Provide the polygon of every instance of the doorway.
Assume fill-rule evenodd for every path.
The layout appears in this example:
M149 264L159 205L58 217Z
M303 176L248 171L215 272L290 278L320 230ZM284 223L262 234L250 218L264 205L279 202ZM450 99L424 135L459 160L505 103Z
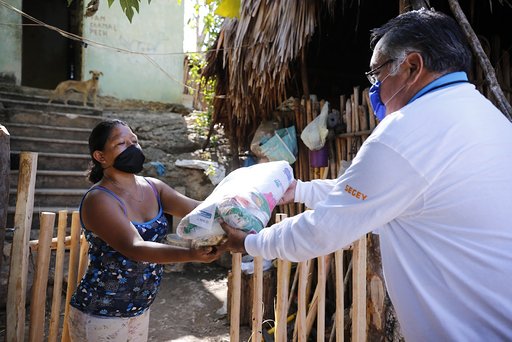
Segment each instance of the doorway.
M37 25L27 18L23 18L22 61L22 85L32 87L47 89L54 89L59 82L69 79L81 79L81 48L80 43L64 37L57 32ZM81 18L82 0L73 0L69 6L67 0L23 0L23 11L33 17L45 23L71 33L81 34Z

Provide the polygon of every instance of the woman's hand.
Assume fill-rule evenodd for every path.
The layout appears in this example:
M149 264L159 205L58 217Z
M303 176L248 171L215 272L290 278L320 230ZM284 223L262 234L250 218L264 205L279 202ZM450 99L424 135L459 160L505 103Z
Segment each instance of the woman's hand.
M217 248L217 246L200 246L202 247L192 248L191 247L190 251L192 255L192 259L197 261L200 262L208 263L212 262L216 260L221 256L224 251L220 248Z
M291 183L290 185L281 198L277 203L277 205L283 205L291 203L294 203L296 186L297 185L297 181L294 179Z

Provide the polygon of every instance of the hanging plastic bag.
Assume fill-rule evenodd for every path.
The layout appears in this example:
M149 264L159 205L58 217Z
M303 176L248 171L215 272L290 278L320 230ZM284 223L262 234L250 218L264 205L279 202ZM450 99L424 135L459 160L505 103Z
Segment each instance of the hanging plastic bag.
M328 102L326 102L322 108L320 115L319 115L305 127L301 134L301 138L306 146L312 151L319 150L324 146L328 133L327 125L328 109Z
M270 139L274 136L278 126L278 123L273 121L262 121L258 127L255 133L250 145L250 149L258 159L266 158L262 150L262 146Z
M260 147L263 154L265 156L271 161L286 160L289 164L293 164L296 160L295 156L297 155L297 144L296 139L295 126L290 126L290 127L277 130L273 136L269 139Z
M194 245L214 245L220 242L225 233L217 220L222 219L231 226L250 233L256 233L265 227L275 206L281 198L293 179L293 171L287 162L282 161L257 164L249 167L240 168L230 173L199 206L181 220L177 227L177 233L180 237L193 240Z

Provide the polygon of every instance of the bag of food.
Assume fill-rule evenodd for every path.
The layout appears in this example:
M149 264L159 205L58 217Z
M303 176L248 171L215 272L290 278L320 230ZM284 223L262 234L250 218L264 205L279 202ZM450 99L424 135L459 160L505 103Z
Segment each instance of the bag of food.
M180 237L193 240L194 245L216 245L223 239L224 232L218 221L221 219L231 226L249 233L256 233L262 230L267 224L274 208L289 186L293 179L293 171L287 161L274 161L237 169L229 174L200 205L182 219L177 227L177 233Z

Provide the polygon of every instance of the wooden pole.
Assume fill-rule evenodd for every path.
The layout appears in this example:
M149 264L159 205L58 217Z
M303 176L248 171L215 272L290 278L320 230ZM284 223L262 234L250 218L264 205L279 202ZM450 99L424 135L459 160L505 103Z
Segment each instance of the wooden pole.
M7 224L8 204L10 184L9 180L10 168L10 136L8 130L0 124L0 251L3 251L5 236L5 229ZM2 264L3 258L0 258L0 269L2 269ZM2 292L0 295L4 295Z
M336 342L344 342L344 285L343 254L343 250L339 250L335 252L335 269L336 285L335 289L336 293L335 303L336 301L335 322L336 338Z
M18 182L16 206L14 225L15 228L11 252L11 260L9 276L6 310L7 315L6 322L6 341L13 342L20 342L24 341L25 323L25 309L28 267L29 240L32 221L37 162L37 153L29 152L21 152L20 157L19 178Z
M485 78L488 84L489 89L496 102L498 109L512 122L512 108L510 104L507 100L496 78L495 70L493 68L478 39L460 6L457 0L448 0L451 10L467 38L474 53L481 67L484 71Z
M263 261L262 257L258 256L254 258L253 288L254 288L252 308L252 341L261 341L262 339L263 308Z
M306 308L307 302L306 293L307 287L309 266L310 260L301 262L299 262L297 272L299 272L298 288L297 291L298 303L296 323L296 328L294 332L294 341L296 335L299 342L306 342L306 332L305 328L306 324Z
M76 288L78 268L79 258L79 250L80 228L80 220L78 211L74 211L72 214L71 233L71 243L69 256L68 279L66 294L65 311L64 318L62 342L69 342L70 340L68 327L69 305L71 297Z
M53 289L51 314L50 318L49 337L48 342L57 342L58 331L59 327L61 306L62 288L63 275L64 267L65 245L66 232L68 212L65 210L60 210L58 217L57 244L56 251L55 272Z
M325 315L326 289L325 291L326 283L326 260L327 256L322 256L317 258L318 262L318 279L317 283L318 293L318 298L317 321L317 342L325 342Z
M29 341L33 342L38 341L42 341L44 336L45 315L46 307L46 294L48 279L48 275L51 252L50 246L54 228L55 218L55 213L47 212L42 212L40 216L39 250L37 254L37 259L35 276L32 288L32 294L30 306L30 318Z
M289 261L278 259L277 276L277 294L275 316L276 325L275 336L275 342L287 342L287 311L288 305L287 305L291 265ZM276 214L275 223L281 222L287 216L284 214Z
M364 236L354 243L352 262L353 262L353 299L352 322L352 341L357 342L362 342L366 341L366 263L366 257L367 251L366 236Z
M230 341L235 342L239 342L240 336L240 311L241 277L241 253L232 253L232 291L230 299Z

